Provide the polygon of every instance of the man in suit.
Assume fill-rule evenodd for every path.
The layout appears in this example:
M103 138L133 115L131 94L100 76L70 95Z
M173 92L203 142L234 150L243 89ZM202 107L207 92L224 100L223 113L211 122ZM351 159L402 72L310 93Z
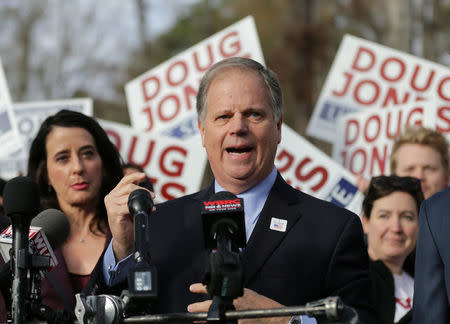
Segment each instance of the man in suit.
M449 266L450 258L450 236L448 235L450 227L449 207L450 195L450 187L439 192L427 199L422 203L419 217L420 228L416 250L415 276L414 285L413 312L413 324L426 323L450 323L450 304L449 300L450 292L450 270Z
M228 191L244 199L247 246L243 253L243 260L245 288L244 295L233 302L236 309L251 309L280 307L284 305L301 305L307 302L338 294L346 304L356 309L363 324L372 322L372 310L368 300L369 285L367 252L364 246L362 228L359 218L351 212L315 198L294 189L284 181L274 166L276 151L281 138L282 112L282 94L276 77L272 72L253 60L244 58L229 58L211 67L202 79L197 97L198 124L215 180L212 186L197 193L158 205L150 220L151 261L158 269L160 294L154 310L158 312L179 312L187 309L191 312L207 311L211 302L207 300L205 287L198 283L202 279L209 251L205 247L200 213L201 201L206 200L215 192ZM92 276L100 292L117 291L131 264L126 261L133 250L133 225L126 204L130 193L137 188L143 174L133 174L123 178L119 184L105 199L113 241L103 257L103 264L97 267ZM255 323L287 323L291 318L256 319Z

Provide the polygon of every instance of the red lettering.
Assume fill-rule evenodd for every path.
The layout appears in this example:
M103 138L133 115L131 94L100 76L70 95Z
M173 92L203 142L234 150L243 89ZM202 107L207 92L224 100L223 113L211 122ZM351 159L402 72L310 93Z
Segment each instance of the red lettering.
M362 149L357 149L352 155L350 159L350 171L354 174L360 174L365 170L367 161L367 157L366 152ZM358 158L358 155L361 155L362 159L362 168L359 169L361 170L355 170L355 166L356 164L355 159Z
M326 169L323 167L317 167L313 169L309 172L307 174L303 175L301 173L302 168L308 164L312 161L310 158L305 158L300 162L295 171L296 178L300 181L306 181L310 179L317 174L321 174L321 180L315 185L311 187L311 190L315 192L319 190L326 182L328 177L328 173Z
M151 100L159 93L160 87L160 82L159 78L155 76L151 76L143 80L141 84L143 96L144 96L144 102L147 102ZM153 83L153 93L149 94L147 91L151 84L149 85L147 84L151 82Z
M387 145L384 145L383 152L383 154L380 158L379 152L376 146L372 148L372 156L370 168L370 173L371 175L378 174L385 174L385 168L387 157ZM376 161L379 169L379 172L375 172L374 167L375 167L375 163Z
M357 140L359 132L359 124L358 120L355 119L351 119L347 121L347 122L345 130L345 146L352 145ZM355 136L351 137L351 133L350 131L352 127L350 126L354 125L355 129L354 135Z
M161 187L161 193L162 197L168 200L170 200L183 195L186 191L186 187L180 184L173 182L168 182ZM171 194L168 192L172 189L174 189L178 190L179 193L177 194Z
M150 131L153 127L154 123L153 120L153 116L151 111L151 107L149 105L142 109L142 111L143 113L148 115L149 126L146 129L146 131Z
M389 87L385 99L382 104L382 107L386 107L389 103L391 101L393 105L395 105L399 104L399 102L397 96L397 90L394 88ZM406 103L409 97L409 93L407 92L405 92L403 99L401 103Z
M373 51L367 48L361 46L361 47L358 48L358 51L354 61L352 65L352 69L362 72L364 72L368 71L374 66L375 62L375 55ZM364 67L361 63L363 63L364 59L369 60Z
M187 156L187 152L184 148L175 146L169 146L162 152L159 163L160 168L163 173L169 176L177 177L181 176L184 166L184 162L178 161L172 161L171 166L175 167L176 168L172 171L167 168L166 167L166 158L170 152L177 152L181 154L181 155L185 157Z
M188 85L184 87L184 94L188 109L189 111L192 107L191 102L191 98L195 99L193 101L195 102L197 94L197 91L193 88L190 86Z
M370 80L363 80L359 82L355 88L354 93L355 100L360 104L363 105L372 105L378 98L380 92L380 88L379 87L374 81ZM373 87L373 94L372 98L368 99L365 99L361 98L361 93L366 94L368 91L361 90L365 85Z
M380 73L383 78L387 81L394 82L399 81L404 75L406 67L405 66L404 62L397 58L392 57L387 59L383 62L383 63L380 68ZM390 62L395 62L399 64L400 69L398 74L397 76L393 76L391 77L386 74L386 68ZM396 70L392 68L388 68L388 71L394 71Z
M397 126L396 127L394 130L394 132L390 132L391 128L391 124L392 114L394 114L390 111L387 116L386 136L388 139L392 139L398 137L401 131L401 130L402 110L397 110L395 111L396 113L398 112L397 124L393 126Z
M416 65L413 75L411 79L411 83L410 84L412 88L416 91L420 91L423 92L427 90L430 86L435 74L435 70L431 70L428 76L428 80L426 81L426 85L422 87L417 86L416 81L417 77L420 67L419 65Z
M144 168L150 163L150 160L152 156L153 150L155 145L155 141L154 140L150 140L148 147L147 145L147 150L144 161L143 162L139 162L135 161L134 157L136 144L138 139L137 136L133 136L131 142L130 149L128 153L127 160L131 163L139 165Z
M365 125L364 132L364 137L365 141L369 143L375 141L378 137L380 133L381 127L381 121L379 116L378 115L374 115L369 117ZM375 136L370 137L369 134L370 123L372 122L373 120L375 123L376 131L374 135Z
M171 120L177 116L180 110L181 103L179 98L175 95L168 95L162 99L158 106L158 115L161 121L166 122ZM170 100L173 101L175 105L175 109L170 109L170 105L168 109L163 109L163 105ZM164 110L167 115L168 116L162 115ZM166 113L169 112L169 114Z
M445 133L450 132L450 107L439 107L438 110L437 114L438 116L438 122L436 126L436 130L440 132ZM445 126L443 127L439 126L439 121L443 120Z
M196 66L197 71L201 72L205 72L213 63L213 55L212 51L211 44L209 44L205 47L207 48L208 59L209 59L207 64L203 66L200 66L200 65L197 52L194 52L193 56L194 62L195 68Z
M169 67L166 73L166 76L168 84L173 87L177 86L184 82L186 80L188 73L188 68L185 62L183 61L176 61ZM177 69L174 71L181 70L182 76L178 81L174 81L173 79L173 75L172 71L178 66L181 67Z
M349 73L345 72L344 75L344 76L346 79L345 84L344 82L344 87L342 91L338 92L335 90L332 91L332 93L334 96L341 97L345 95L350 86L351 82L353 78L353 75Z
M439 97L446 101L450 101L450 96L447 96L449 95L450 95L450 85L446 87L447 93L446 91L447 95L445 94L444 91L444 84L449 81L450 81L450 77L446 77L439 83L438 88L438 93Z
M234 56L239 53L241 49L241 45L239 40L238 33L234 31L224 36L224 38L220 41L219 46L219 51L223 58L226 58ZM232 37L237 37L237 40L233 41L230 43L226 42Z
M422 125L423 112L423 108L419 107L417 107L410 111L410 112L407 117L406 124L406 125L410 126L415 125ZM418 114L418 118L416 121L412 121L416 114Z
M279 165L278 168L277 168L280 173L282 173L286 171L291 167L294 160L294 156L287 152L286 150L282 149L276 158L277 161L281 161L285 158L286 162L284 166L280 166L280 162L278 165Z

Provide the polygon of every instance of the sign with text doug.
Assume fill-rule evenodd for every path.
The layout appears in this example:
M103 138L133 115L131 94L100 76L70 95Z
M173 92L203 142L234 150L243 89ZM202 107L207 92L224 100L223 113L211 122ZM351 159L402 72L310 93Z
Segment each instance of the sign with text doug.
M143 131L156 133L162 129L175 125L190 113L195 112L196 96L200 80L209 67L223 59L236 56L250 57L264 65L264 61L262 52L259 42L253 17L249 16L206 39L161 64L126 84L125 89L131 123L134 128Z
M200 135L182 141L157 134L151 134L136 130L130 126L104 120L99 120L112 142L116 147L125 161L141 166L145 171L153 183L156 196L155 202L161 202L196 192L200 189L201 183L207 160L205 151L201 144Z
M315 197L329 201L346 208L358 214L361 208L362 195L357 189L355 182L355 177L336 162L286 125L282 125L282 140L278 147L275 162L276 167L283 177L289 184L298 189Z
M336 122L339 116L351 112L379 109L394 105L407 104L422 100L436 100L438 108L450 107L450 68L387 47L352 36L346 34L341 44L320 95L307 129L307 134L332 143L334 142Z
M436 100L427 100L381 109L370 110L343 115L339 118L336 129L332 155L333 159L349 170L353 174L362 174L367 178L383 174L390 174L389 165L390 157L394 141L403 132L406 127L423 126L441 132L446 138L450 140L450 107L441 107Z

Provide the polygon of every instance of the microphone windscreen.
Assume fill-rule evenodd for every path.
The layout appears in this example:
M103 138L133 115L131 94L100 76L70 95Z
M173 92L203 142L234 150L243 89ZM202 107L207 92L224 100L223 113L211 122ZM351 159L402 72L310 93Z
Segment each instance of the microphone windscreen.
M69 234L70 230L70 224L68 220L66 215L61 211L56 209L46 209L33 218L31 222L31 226L41 227L45 234L53 250L58 249L64 242L67 238Z
M151 212L153 207L153 201L150 194L147 190L141 189L136 189L130 193L128 200L128 207L131 215L133 216L138 213L141 212L146 212L149 216Z
M39 192L37 182L28 177L19 176L21 177L16 177L8 181L5 186L3 193L3 205L6 216L14 217L14 215L19 215L31 218L38 212L39 206Z

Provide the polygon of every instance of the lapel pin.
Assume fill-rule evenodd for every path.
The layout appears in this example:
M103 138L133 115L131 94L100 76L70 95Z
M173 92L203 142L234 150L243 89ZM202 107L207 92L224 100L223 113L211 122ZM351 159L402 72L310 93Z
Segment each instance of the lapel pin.
M273 230L283 232L285 232L287 227L287 220L273 217L271 219L270 229Z

